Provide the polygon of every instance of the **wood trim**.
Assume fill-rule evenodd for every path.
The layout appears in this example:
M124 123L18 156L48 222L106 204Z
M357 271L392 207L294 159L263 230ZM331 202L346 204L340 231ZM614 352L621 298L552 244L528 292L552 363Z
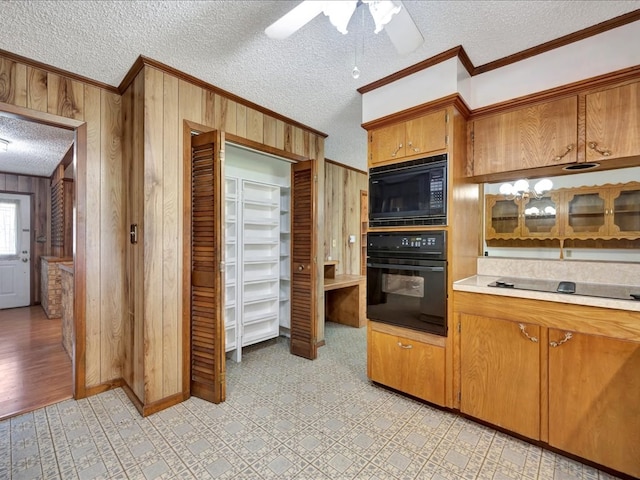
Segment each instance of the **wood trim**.
M247 138L225 132L225 142L235 144L248 148L249 148L261 153L273 155L295 162L308 161L309 157L299 155L267 145L262 143L247 139Z
M87 214L85 201L87 192L86 178L87 170L87 126L84 122L80 127L76 129L75 150L74 178L76 182L76 189L73 198L74 223L76 232L74 250L74 309L75 351L73 355L74 386L73 391L75 399L87 397L86 388L86 278L87 274L86 267L86 222Z
M18 106L11 104L0 102L0 111L3 116L19 119L35 121L38 123L68 130L75 130L84 125L83 121L62 117L52 114Z
M357 91L361 94L367 93L376 89L387 85L418 72L438 64L457 56L471 75L475 68L469 58L462 46L457 46L448 50L394 73L376 81L358 88Z
M55 74L77 81L103 89L112 93L118 94L120 93L116 87L64 70L50 65L0 49L0 56L4 57L11 61L24 64L34 68L47 71L47 73Z
M230 100L267 115L274 118L281 120L288 124L302 129L322 137L326 138L328 134L321 132L282 115L208 83L198 78L181 71L155 60L141 55L136 61L123 80L117 90L121 94L125 91L133 80L144 66L151 67L178 78L208 91L213 92Z
M337 161L331 160L325 157L325 162L331 164L359 173L366 174L368 175L368 172L365 170L361 170L351 166L341 163Z
M606 21L525 50L479 66L474 66L463 47L459 46L453 48L371 83L356 89L361 95L394 82L447 60L456 56L471 76L482 74L561 47L619 27L636 21L640 19L640 9L638 9Z
M361 125L364 129L368 131L393 124L407 121L421 116L439 109L445 108L453 105L466 120L471 116L472 112L458 92L436 100L412 107L408 109L385 116L368 122Z
M123 388L126 384L123 378L118 378L104 383L86 388L86 397L88 397L102 393L111 390L118 388Z
M478 108L472 111L469 120L475 120L482 117L505 112L506 111L561 98L561 97L584 94L596 90L600 90L610 86L619 85L626 83L637 82L640 75L640 64L632 67L627 68L553 88L530 94L483 107Z
M472 76L500 68L523 60L570 44L627 24L640 20L640 9L639 9L572 33L506 57L473 68Z

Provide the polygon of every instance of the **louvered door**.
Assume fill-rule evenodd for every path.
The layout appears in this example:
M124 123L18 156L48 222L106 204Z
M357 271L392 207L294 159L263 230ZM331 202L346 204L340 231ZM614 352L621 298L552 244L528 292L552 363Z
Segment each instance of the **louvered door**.
M222 183L224 179L221 164L221 159L224 140L222 134L214 131L192 137L191 200L192 215L191 226L191 329L191 394L198 397L217 403L225 401L225 357L223 312L224 298L223 289L224 283L221 268L223 207L222 203Z
M314 261L316 254L315 230L316 220L316 165L314 160L304 161L292 165L292 252L291 329L291 354L314 360L317 356L317 322L316 307L317 303L316 284L316 265Z

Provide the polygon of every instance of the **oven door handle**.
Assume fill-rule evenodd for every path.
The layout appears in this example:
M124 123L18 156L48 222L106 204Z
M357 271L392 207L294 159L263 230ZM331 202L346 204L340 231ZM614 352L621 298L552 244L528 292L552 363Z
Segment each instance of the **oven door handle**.
M415 266L392 264L367 263L367 267L375 268L388 269L402 270L411 271L423 271L440 272L444 272L444 267L440 266Z

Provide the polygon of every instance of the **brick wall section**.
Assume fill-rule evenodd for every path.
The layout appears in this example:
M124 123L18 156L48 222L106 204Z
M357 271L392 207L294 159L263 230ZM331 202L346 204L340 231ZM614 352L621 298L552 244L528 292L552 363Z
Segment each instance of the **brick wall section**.
M59 269L61 278L62 294L61 302L62 318L62 343L73 362L73 354L72 347L73 343L74 313L74 281L73 264L65 262L61 264Z
M72 259L68 258L48 257L42 257L41 262L41 304L48 318L61 318L62 314L62 286L59 265L65 263L72 265Z

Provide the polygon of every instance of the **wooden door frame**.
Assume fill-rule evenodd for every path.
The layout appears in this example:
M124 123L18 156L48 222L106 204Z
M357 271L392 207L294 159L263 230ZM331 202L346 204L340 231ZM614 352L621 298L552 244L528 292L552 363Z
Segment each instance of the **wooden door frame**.
M192 201L190 188L191 182L191 138L192 132L205 133L217 130L212 127L184 119L183 124L183 195L182 256L183 260L182 275L182 337L181 341L182 347L182 393L187 398L191 395L190 380L191 345L190 339L191 335L191 327L190 323L191 311L190 299L191 289L191 248L191 210L190 206ZM309 157L301 156L235 135L227 133L221 129L224 136L225 142L238 145L264 154L278 157L296 163L310 160ZM224 158L223 160L223 173L224 171Z
M37 111L0 102L0 111L3 115L18 119L74 131L75 135L73 150L74 154L73 167L73 174L75 182L75 192L73 198L73 204L74 212L73 216L74 232L73 258L74 268L74 327L72 347L72 371L73 399L79 399L87 397L86 384L86 219L87 215L86 200L87 126L85 122Z

